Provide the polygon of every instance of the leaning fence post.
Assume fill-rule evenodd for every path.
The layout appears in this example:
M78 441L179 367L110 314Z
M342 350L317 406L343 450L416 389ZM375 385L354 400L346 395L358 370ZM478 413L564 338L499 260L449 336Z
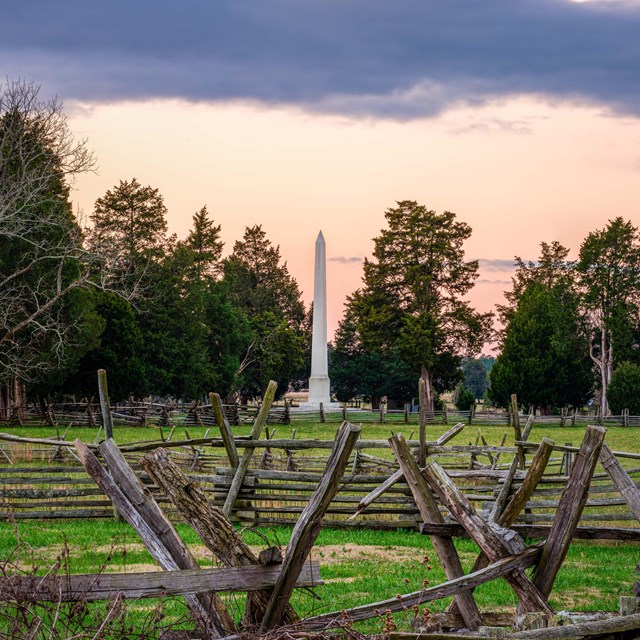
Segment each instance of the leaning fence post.
M425 380L421 377L419 380L419 451L418 460L420 467L424 466L426 463L426 452L427 448L426 441L426 385Z
M223 513L229 517L241 488L255 450L251 446L244 449L243 455L240 459L237 467L223 507ZM263 398L263 402L257 415L248 440L257 440L267 419L267 415L273 401L278 384L274 381L270 381Z
M106 370L102 369L97 370L98 382L98 387L103 423L106 439L113 438L113 420L111 412L107 382L107 375Z
M599 456L600 462L605 470L620 492L630 510L640 523L640 491L616 457L606 444L603 444Z
M421 473L453 516L465 529L471 537L493 563L508 555L520 555L526 548L523 541L515 532L488 523L479 516L469 501L453 482L441 466L435 461L431 461ZM526 611L542 611L550 615L553 613L545 597L520 569L504 576L519 598L521 607Z
M262 630L270 629L280 623L297 579L311 549L320 531L322 518L331 501L339 489L343 474L348 463L351 452L361 432L361 427L345 422L340 429L319 484L300 516L293 530L279 577L274 588L261 625Z
M189 478L171 459L167 451L160 448L145 454L140 463L156 485L169 497L182 516L191 526L208 549L227 567L256 565L260 562L221 510L210 502L202 486L196 481ZM256 624L260 622L270 597L270 590L258 590L247 594L247 602L243 619L245 623ZM299 620L294 610L288 607L285 612L285 622L292 623Z
M216 393L210 392L209 397L215 418L219 428L230 466L237 469L239 459L234 438L228 420L225 415L221 397Z
M114 442L108 438L100 447L101 452L110 466L113 477L105 469L87 445L78 440L74 443L79 457L87 472L136 532L152 556L164 570L189 569L199 569L198 563L150 494L144 488L122 456ZM206 593L198 595L190 594L184 596L196 619L203 627L205 632L213 633L218 637L224 637L235 630L234 624L223 603L215 593Z
M568 550L570 543L588 497L589 487L601 450L607 429L600 426L588 426L585 433L584 439L573 463L570 476L565 489L560 499L541 557L532 577L532 581L545 597L549 595L556 577Z
M444 524L444 519L434 498L427 482L422 475L418 466L402 434L396 434L389 441L424 523L435 524ZM431 535L430 539L446 574L449 580L463 576L464 572L457 552L450 536ZM466 625L470 630L477 630L482 624L482 619L470 589L457 595L455 600Z

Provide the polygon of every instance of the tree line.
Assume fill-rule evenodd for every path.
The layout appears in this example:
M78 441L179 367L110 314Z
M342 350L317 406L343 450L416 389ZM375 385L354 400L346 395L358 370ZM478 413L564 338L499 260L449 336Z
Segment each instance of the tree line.
M96 368L110 370L110 392L114 400L153 395L194 399L213 389L225 395L259 396L270 378L277 381L280 394L291 384L305 385L310 361L311 310L305 310L297 283L260 224L248 227L225 258L220 228L205 206L193 214L188 236L182 240L168 233L165 202L158 189L132 179L122 180L96 201L87 226L80 225L71 208L70 192L75 176L94 169L95 161L84 141L75 141L58 101L41 101L37 86L10 80L0 91L0 408L23 402L25 393L42 397L52 394L94 395ZM466 299L478 276L478 260L465 260L464 245L472 229L451 212L438 213L407 199L385 211L386 226L374 240L373 256L365 259L362 286L347 298L344 314L330 349L330 377L338 401L362 396L376 404L382 396L399 405L415 397L419 377L425 405L433 410L443 392L455 389L459 404L470 403L485 393L496 404L506 406L513 392L525 406L543 411L584 405L598 390L601 414L627 407L634 412L640 376L640 238L633 224L618 217L585 238L576 261L560 243L542 243L539 260L526 262L516 256L512 288L496 311L502 329L494 329L495 314L477 312ZM491 339L500 343L497 359L476 357Z

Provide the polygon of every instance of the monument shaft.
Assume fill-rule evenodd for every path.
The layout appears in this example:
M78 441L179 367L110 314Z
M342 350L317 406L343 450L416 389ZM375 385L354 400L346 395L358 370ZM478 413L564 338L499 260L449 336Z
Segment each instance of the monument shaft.
M326 244L321 231L317 238L315 248L314 295L311 375L309 381L309 404L318 404L322 403L326 405L330 404L330 381L328 375L327 336L326 272Z

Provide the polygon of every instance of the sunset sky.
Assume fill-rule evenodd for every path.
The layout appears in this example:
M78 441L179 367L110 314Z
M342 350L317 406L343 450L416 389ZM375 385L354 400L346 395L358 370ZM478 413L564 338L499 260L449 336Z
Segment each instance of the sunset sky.
M158 187L168 205L170 230L184 238L194 212L206 204L221 229L228 252L247 226L260 223L283 256L309 303L312 293L313 244L320 228L327 242L330 333L337 327L345 297L360 285L362 259L372 253L372 240L384 225L384 211L398 200L414 199L437 211L451 210L474 229L465 256L480 259L481 275L470 298L479 310L491 310L509 284L514 255L535 260L541 241L557 240L570 247L574 258L585 235L618 215L640 224L640 1L490 0L395 0L209 0L110 2L36 0L18 3L1 0L0 75L5 78L24 78L42 85L42 97L60 96L76 136L86 137L99 162L99 174L80 177L73 200L88 216L96 198L125 178Z

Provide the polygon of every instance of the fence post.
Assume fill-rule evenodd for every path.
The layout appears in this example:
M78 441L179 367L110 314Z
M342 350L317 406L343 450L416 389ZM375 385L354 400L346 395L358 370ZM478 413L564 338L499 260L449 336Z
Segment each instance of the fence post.
M426 442L426 385L422 376L419 380L419 454L418 458L419 466L422 467L426 464L426 451L427 447Z
M443 417L443 421L446 426L448 423L448 417L447 408L445 403L443 403L443 411L442 413Z
M629 409L627 408L623 410L623 425L624 427L628 427L629 425Z
M107 379L107 374L104 369L100 369L97 371L98 379L98 388L103 421L103 425L105 430L105 435L106 439L113 438L113 423L108 392Z
M409 405L410 404L406 403L404 405L404 423L407 424L409 423Z
M346 402L345 402L342 408L342 417L343 421L346 421L347 419L347 409Z
M323 402L320 402L319 407L320 417L320 421L321 423L325 423L325 417L324 406Z

